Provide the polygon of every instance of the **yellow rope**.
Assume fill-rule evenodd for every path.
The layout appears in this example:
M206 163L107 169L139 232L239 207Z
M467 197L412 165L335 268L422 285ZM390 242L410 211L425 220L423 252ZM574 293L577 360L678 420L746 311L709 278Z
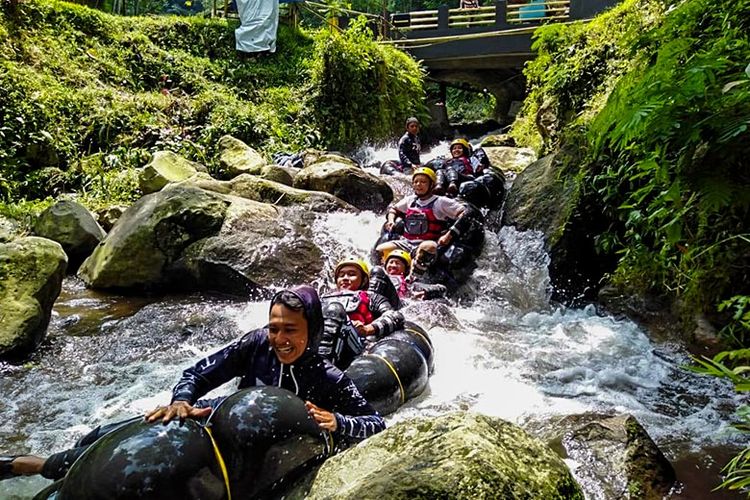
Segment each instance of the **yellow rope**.
M397 382L399 386L401 398L401 404L405 403L405 391L399 376L397 372L391 362L384 357L378 354L368 354L378 358L384 361L395 377Z
M432 349L432 345L428 338L420 332L418 330L410 328L406 328L405 331L408 332L413 333L417 335L422 338L430 349Z
M212 432L209 426L204 427L211 441L217 461L221 470L222 474L224 480L227 493L227 500L231 500L232 498L228 474L228 472L224 461L218 446L212 434Z

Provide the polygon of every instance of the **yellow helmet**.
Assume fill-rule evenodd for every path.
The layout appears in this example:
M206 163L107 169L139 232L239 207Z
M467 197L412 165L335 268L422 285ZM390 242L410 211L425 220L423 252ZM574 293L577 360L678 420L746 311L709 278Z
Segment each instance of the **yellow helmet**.
M420 167L415 170L412 175L412 179L418 175L426 175L430 179L433 186L437 183L437 177L435 173L431 168L425 167Z
M359 289L366 289L369 284L369 267L366 262L362 259L356 256L348 256L343 259L337 263L334 272L334 279L336 279L338 273L342 267L349 265L357 267L361 271L362 275L362 284Z
M410 268L412 259L410 253L400 249L395 249L385 255L384 258L383 263L386 264L390 258L398 258L402 260L406 264L407 270Z
M452 149L454 145L459 144L463 146L467 155L467 156L471 154L473 149L471 145L466 139L460 138L456 138L451 142L449 150L450 149Z

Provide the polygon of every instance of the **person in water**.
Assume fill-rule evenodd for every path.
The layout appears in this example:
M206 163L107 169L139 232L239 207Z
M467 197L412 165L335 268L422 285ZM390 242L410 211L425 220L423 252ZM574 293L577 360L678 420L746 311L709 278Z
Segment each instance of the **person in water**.
M420 168L421 164L420 156L421 146L419 136L421 125L419 121L416 117L411 117L406 120L406 131L400 139L398 144L399 160L401 164L401 172L408 172Z
M465 139L461 138L457 138L450 144L450 157L441 164L441 168L436 171L437 179L435 192L439 194L445 193L451 197L455 197L458 193L461 184L467 181L471 181L483 174L484 167L478 159L472 158L473 149L470 143Z
M403 327L404 317L384 295L373 291L368 291L369 279L369 268L363 260L355 257L346 257L338 263L334 272L336 291L323 296L324 329L318 352L339 368L346 369L356 356L364 351L366 344L375 341Z
M409 253L400 249L395 249L385 255L384 259L385 269L400 298L409 298L417 300L426 300L444 297L447 292L447 287L438 283L427 283L424 279L424 275L417 276L410 273L412 259Z
M431 169L423 167L416 170L412 176L412 185L414 194L407 196L389 208L384 228L387 232L392 230L398 216L404 219L404 232L402 238L382 243L375 248L382 255L398 248L407 251L415 257L412 266L412 272L423 273L435 261L438 246L448 246L456 238L460 236L460 221L465 209L463 204L453 199L432 194L437 178L435 172ZM448 228L448 220L457 221Z
M304 285L277 293L271 301L268 325L250 332L231 344L210 355L185 371L173 390L171 403L147 413L144 418L149 422L168 422L173 419L202 419L207 417L226 397L203 400L198 399L215 388L236 377L240 378L239 389L262 385L272 385L288 389L304 400L309 413L321 429L332 432L335 439L364 439L385 429L384 420L361 395L352 381L343 373L319 355L317 349L323 330L321 303L317 293L312 287ZM75 447L47 458L26 455L0 457L0 480L22 475L40 474L48 479L60 479L83 452L100 437L129 423L129 420L99 427L78 441Z

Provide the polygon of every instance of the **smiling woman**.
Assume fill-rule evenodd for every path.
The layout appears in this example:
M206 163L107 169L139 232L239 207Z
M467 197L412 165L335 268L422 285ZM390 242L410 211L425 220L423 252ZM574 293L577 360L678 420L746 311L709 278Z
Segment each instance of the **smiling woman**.
M304 285L277 293L271 301L268 326L250 332L237 341L207 357L185 371L173 390L172 403L158 408L145 415L148 423L160 421L165 424L174 419L202 419L208 417L223 403L226 397L198 400L204 394L236 377L240 377L239 389L260 386L276 386L291 392L304 401L308 414L321 430L332 432L335 442L366 438L384 429L384 421L362 396L349 378L317 354L317 346L322 333L323 323L320 299L312 287ZM41 474L51 480L64 477L71 465L86 449L111 432L122 428L124 422L98 428L77 442L74 448L53 455L46 459L38 457L0 457L0 479L21 475Z

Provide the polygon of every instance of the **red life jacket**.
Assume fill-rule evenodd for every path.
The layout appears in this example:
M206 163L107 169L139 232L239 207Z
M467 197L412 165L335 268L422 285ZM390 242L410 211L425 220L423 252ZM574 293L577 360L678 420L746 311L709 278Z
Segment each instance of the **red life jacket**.
M351 321L360 321L366 325L371 323L375 319L369 307L370 301L368 292L364 290L350 291L345 290L324 296L325 298L332 299L336 302L340 303L344 308Z
M469 158L462 156L458 158L453 158L447 161L445 165L462 175L469 176L474 176L474 169Z
M393 284L396 290L399 297L404 298L407 296L408 292L407 282L403 275L388 275Z
M417 197L407 210L404 219L404 232L403 237L409 240L428 240L437 241L447 229L447 225L445 221L438 220L434 213L434 205L438 198L436 197L433 201L422 207L417 205L418 199Z

